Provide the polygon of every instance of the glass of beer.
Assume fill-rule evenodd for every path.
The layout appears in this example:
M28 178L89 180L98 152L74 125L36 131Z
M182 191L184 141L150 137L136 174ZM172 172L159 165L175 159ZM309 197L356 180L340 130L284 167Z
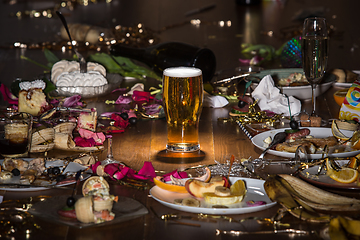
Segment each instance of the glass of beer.
M201 113L204 94L203 85L202 72L199 68L185 67L172 67L164 70L163 75L163 105L167 123L167 132L168 136L166 148L168 151L177 152L191 152L200 150L198 127Z
M0 119L0 154L4 157L26 157L30 149L31 144L32 118L31 114L23 113L19 113L13 115L9 117L5 117Z

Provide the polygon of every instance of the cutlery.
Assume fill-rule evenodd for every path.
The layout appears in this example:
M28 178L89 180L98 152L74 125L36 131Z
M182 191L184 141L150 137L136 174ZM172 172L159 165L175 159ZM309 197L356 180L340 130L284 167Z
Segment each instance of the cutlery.
M80 73L86 73L87 71L87 64L84 57L79 53L73 44L73 39L72 41L71 35L69 30L68 25L65 18L61 13L62 12L56 11L57 14L62 22L65 29L68 35L72 45L72 48L79 60L80 66Z
M258 159L263 159L263 158L268 150L274 146L275 145L279 143L281 143L285 141L287 134L284 132L278 132L274 137L272 141L269 145L262 153L259 157Z
M237 76L235 76L228 78L216 81L213 83L216 84L225 82L229 82L236 79L248 76L251 74L247 73L246 74L242 74Z
M68 190L72 190L72 188L65 187L54 185L47 185L43 186L39 185L19 184L13 183L0 183L0 191L2 187L3 188L36 188L54 188Z

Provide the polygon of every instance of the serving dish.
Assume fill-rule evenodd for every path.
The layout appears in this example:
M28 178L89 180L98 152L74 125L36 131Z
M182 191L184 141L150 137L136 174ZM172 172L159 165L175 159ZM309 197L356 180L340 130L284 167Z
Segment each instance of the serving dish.
M277 204L273 202L268 198L263 186L265 181L256 179L235 177L230 177L229 179L231 183L233 183L240 179L246 182L247 192L242 202L235 204L229 205L229 208L213 208L202 200L201 201L201 207L191 207L174 204L175 199L191 197L191 195L187 193L178 193L165 190L157 186L152 187L150 190L150 195L157 201L166 206L177 210L195 213L214 214L242 214L260 211L271 207ZM263 201L267 203L259 206L247 206L246 201Z
M252 74L244 78L247 81L252 81L251 89L255 89L263 77L270 75L274 81L275 85L279 88L282 93L289 96L293 96L301 100L307 100L311 99L312 95L311 90L311 85L297 86L282 86L278 85L279 79L286 78L293 73L303 73L303 68L289 68L287 69L276 69L264 70L259 73ZM323 78L320 84L316 85L316 96L320 95L327 91L334 83L336 79L335 75L328 73L326 73Z
M353 82L341 82L335 81L334 84L335 87L348 88L350 88L352 86ZM360 70L353 70L352 72L358 75L360 75Z
M25 185L22 186L20 183L20 176L14 176L10 179L2 180L0 180L0 190L12 191L17 192L43 191L53 187L62 187L74 184L74 182L68 182L61 184L50 184L46 186L43 186L31 184L29 186ZM80 164L72 162L70 162L66 167L64 171L63 172L64 174L69 173L75 173L80 170L85 170L88 168ZM56 160L54 161L47 161L45 166L48 168L51 167L60 167L64 166L64 161L62 160ZM91 170L88 170L82 174L82 181L85 180L91 176ZM28 161L32 160L34 158L23 158L23 160ZM3 159L0 160L0 165L2 165ZM15 185L10 185L13 184Z
M258 148L264 151L266 147L264 147L265 143L264 142L265 139L270 136L272 139L275 134L279 132L283 132L286 128L283 128L279 129L271 130L261 133L258 134L252 138L252 143ZM331 129L332 128L313 127L309 127L310 133L311 136L319 138L323 138L331 136L333 136ZM273 150L269 149L267 153L270 154L281 157L289 158L293 158L295 157L295 153L285 152ZM331 157L348 157L357 155L360 151L360 150L356 150L356 151L336 153L329 153L328 156ZM323 154L318 153L320 154L308 154L309 159L319 159L323 157ZM342 133L349 137L352 136L353 132L354 131L342 130Z
M360 186L357 185L356 182L350 183L347 184L338 182L330 178L326 173L326 169L322 167L321 169L321 165L316 165L303 170L299 172L299 176L304 180L314 185L321 187L333 188L337 189L356 190L360 190ZM350 161L348 160L335 160L338 165L341 166L348 163Z
M92 87L94 86L75 87L73 86L62 86L58 87L53 91L49 94L56 96L63 96L67 97L75 95L79 95L84 98L95 97L103 96L109 93L115 89L120 87L121 82L123 81L123 77L119 74L107 73L106 79L108 80L108 84L100 86Z
M107 226L113 224L115 224L139 217L148 213L148 210L139 202L131 198L120 196L118 197L118 201L114 203L113 207L112 212L115 213L115 218L111 221L95 224L97 223L80 223L77 219L73 219L62 217L56 212L61 209L66 205L66 201L69 196L55 196L36 203L27 211L35 216L49 221L66 225L77 228L82 228L100 226ZM77 199L81 196L76 196Z

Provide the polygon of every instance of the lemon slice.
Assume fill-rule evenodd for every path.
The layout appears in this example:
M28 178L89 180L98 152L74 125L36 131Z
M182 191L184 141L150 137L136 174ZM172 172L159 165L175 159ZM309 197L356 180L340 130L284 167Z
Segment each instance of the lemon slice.
M352 145L353 148L356 149L360 149L360 131L355 131L353 134L352 138L351 136L351 141L350 141Z
M345 136L340 130L337 125L336 121L334 119L331 126L331 130L334 137L338 139L346 141L347 140L349 140L349 137Z
M328 173L329 177L338 182L343 183L350 183L355 182L359 174L358 171L352 168L348 168L346 167L342 168L338 171L334 170L331 165L328 159L326 159L327 175Z
M238 180L233 184L231 185L230 190L231 195L240 196L241 196L245 195L246 191L246 186L244 181L242 180Z

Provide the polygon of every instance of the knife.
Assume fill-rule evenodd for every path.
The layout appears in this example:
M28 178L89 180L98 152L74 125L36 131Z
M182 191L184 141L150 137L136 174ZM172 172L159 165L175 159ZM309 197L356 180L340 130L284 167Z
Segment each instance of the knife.
M72 188L65 187L54 185L47 185L43 186L39 185L21 184L13 183L0 183L0 191L2 187L3 188L47 188L51 189L54 188L68 190L72 190Z

